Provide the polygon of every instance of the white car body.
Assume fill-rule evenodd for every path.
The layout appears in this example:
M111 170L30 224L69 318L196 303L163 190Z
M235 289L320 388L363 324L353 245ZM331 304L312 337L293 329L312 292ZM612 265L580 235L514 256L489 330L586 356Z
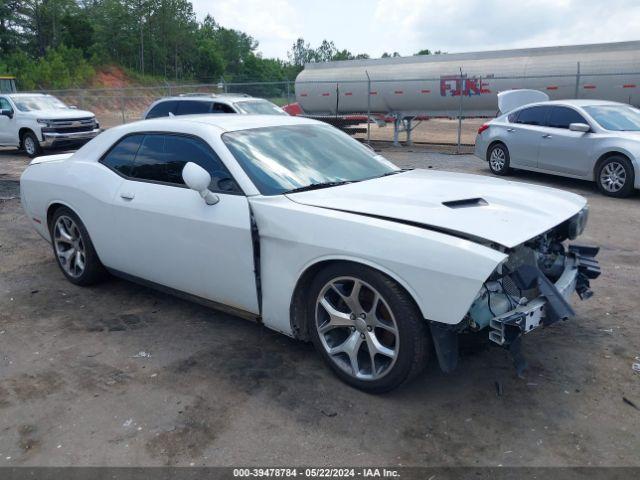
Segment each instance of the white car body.
M11 113L0 115L0 146L8 146L21 147L24 134L28 132L34 133L41 148L53 148L66 145L78 144L88 141L98 135L101 131L95 116L92 112L80 110L73 108L57 108L53 109L24 111L19 108L18 102L28 97L43 98L56 98L49 95L34 93L11 93L0 95L0 107L4 111L8 104Z
M588 100L560 100L532 103L528 104L507 112L485 124L476 138L474 155L487 162L490 148L497 143L503 143L509 149L510 167L518 169L544 173L591 181L596 181L598 166L610 155L617 154L627 158L632 164L635 175L631 181L636 189L640 188L640 131L614 131L603 128L589 113L585 108L597 106L623 106L624 104L606 101ZM532 125L517 123L509 120L520 112L533 107L562 107L570 109L577 113L583 120L589 127L589 131L573 131L568 128L556 128L546 125Z
M315 267L329 261L349 261L368 266L391 277L410 294L424 319L444 326L461 324L491 274L508 259L512 249L580 215L586 205L584 197L548 188L465 174L417 170L325 189L278 195L262 195L220 137L226 132L271 127L297 126L314 127L323 123L289 116L208 115L142 121L109 129L75 153L37 158L21 177L21 201L32 224L42 237L51 242L49 220L52 207L63 204L73 210L86 226L101 262L111 271L212 302L245 317L259 319L264 325L287 335L304 338L292 310L297 284ZM125 179L98 161L116 141L129 134L153 131L196 136L211 145L245 194L218 194L219 202L209 205L191 189ZM562 295L567 298L576 288L578 265L572 260L566 263ZM463 205L468 201L483 200L477 205ZM540 321L540 304L535 317Z

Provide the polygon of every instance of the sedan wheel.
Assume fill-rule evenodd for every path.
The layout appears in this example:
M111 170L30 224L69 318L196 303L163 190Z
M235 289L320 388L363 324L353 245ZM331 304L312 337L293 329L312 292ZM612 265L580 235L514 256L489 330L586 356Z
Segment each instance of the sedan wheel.
M497 144L492 146L490 151L488 160L491 171L495 174L500 175L507 175L510 171L510 162L509 153L505 145L501 144Z
M58 264L66 278L74 284L84 286L96 283L104 277L105 271L96 253L86 228L76 214L66 207L59 207L54 214L50 226L50 230L54 253Z
M598 187L605 195L617 197L624 197L630 195L633 189L634 177L633 170L629 161L625 158L615 156L608 159L601 165L597 178Z
M58 218L54 227L54 248L61 268L69 275L76 278L80 276L84 271L86 258L84 245L78 227L70 217L63 215Z
M376 393L391 390L415 377L426 366L430 342L427 324L412 299L395 281L378 271L359 264L345 262L331 265L318 273L311 285L308 307L308 329L314 345L325 361L342 380L359 389Z
M359 379L373 380L381 378L391 370L396 359L399 346L398 329L395 319L386 301L376 289L360 280L352 277L341 277L330 281L322 290L317 301L315 326L324 349L336 365L348 374Z

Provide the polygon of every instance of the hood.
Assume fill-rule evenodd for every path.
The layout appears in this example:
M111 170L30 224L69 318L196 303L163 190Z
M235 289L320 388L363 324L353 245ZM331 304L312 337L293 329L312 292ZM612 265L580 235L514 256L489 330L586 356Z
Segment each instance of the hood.
M612 137L619 138L623 138L629 140L636 141L640 141L640 131L608 131L610 132L606 132Z
M512 248L556 226L579 212L586 204L586 200L580 196L551 188L507 181L486 176L424 170L414 170L394 175L325 189L302 192L287 195L289 199L301 204L396 220L420 225L454 235L490 241Z
M69 119L92 118L96 116L93 113L89 111L74 109L53 109L49 110L37 110L26 112L21 112L22 115L33 118L51 120L64 120Z

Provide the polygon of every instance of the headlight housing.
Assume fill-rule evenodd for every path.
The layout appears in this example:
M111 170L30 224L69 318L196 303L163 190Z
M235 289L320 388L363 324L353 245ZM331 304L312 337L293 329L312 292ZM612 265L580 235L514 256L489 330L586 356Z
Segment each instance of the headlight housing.
M50 127L51 125L51 121L46 119L36 119L37 123L45 127Z
M568 226L567 230L568 238L572 240L578 237L583 233L587 223L588 219L589 209L586 205L582 210L568 221Z

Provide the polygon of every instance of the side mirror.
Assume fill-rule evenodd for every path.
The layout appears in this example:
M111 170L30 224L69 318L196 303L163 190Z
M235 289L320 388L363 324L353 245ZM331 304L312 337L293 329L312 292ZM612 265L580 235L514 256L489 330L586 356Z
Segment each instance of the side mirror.
M572 123L568 126L570 131L582 132L586 133L591 131L591 130L590 126L584 123Z
M208 188L211 182L211 176L205 169L192 162L187 162L182 171L182 176L185 183L189 188L199 193L200 195L205 201L207 205L216 205L219 201L219 197L210 191Z
M0 116L7 116L5 117L12 118L13 116L13 111L9 109L0 109Z

